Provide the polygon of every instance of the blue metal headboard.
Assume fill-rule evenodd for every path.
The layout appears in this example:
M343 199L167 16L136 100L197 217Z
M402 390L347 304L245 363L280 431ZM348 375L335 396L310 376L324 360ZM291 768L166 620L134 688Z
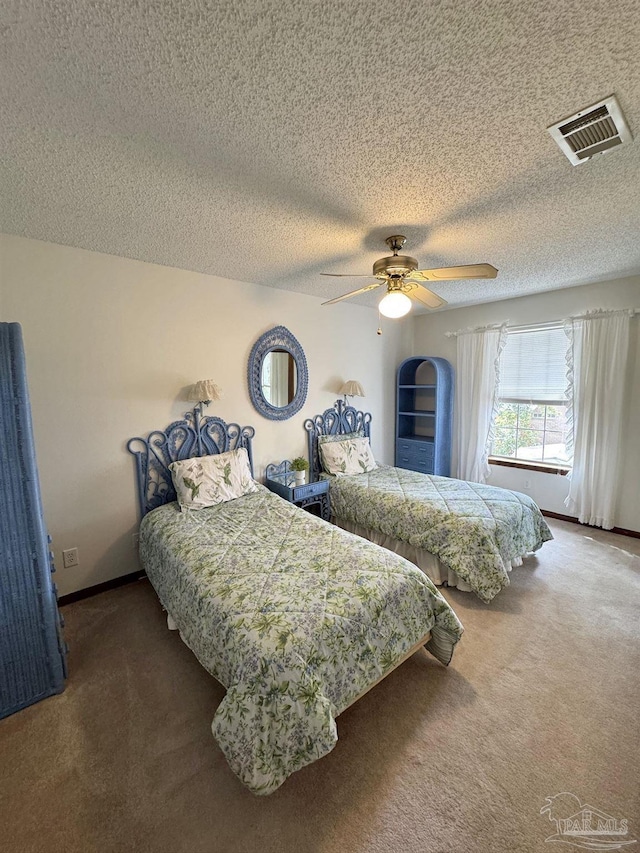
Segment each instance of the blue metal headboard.
M322 466L319 455L318 439L320 435L340 435L356 432L370 438L370 426L372 418L370 413L361 411L345 404L344 400L338 399L332 408L304 421L304 427L307 431L308 453L312 481L318 478L322 470Z
M201 406L196 406L192 411L185 413L184 419L173 422L163 431L156 430L150 433L147 438L133 437L127 443L127 450L135 456L139 505L142 518L154 508L177 499L168 465L175 461L207 455L215 455L241 447L247 450L250 466L253 474L252 439L256 433L252 426L241 427L235 423L228 423L217 417L201 416Z

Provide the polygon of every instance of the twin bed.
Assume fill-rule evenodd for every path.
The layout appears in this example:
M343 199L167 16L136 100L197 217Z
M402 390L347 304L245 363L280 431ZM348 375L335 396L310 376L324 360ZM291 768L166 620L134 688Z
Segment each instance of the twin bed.
M507 567L551 537L537 507L524 495L383 466L357 475L330 477L331 500L338 522L370 537L387 537L394 546L391 551L309 514L252 480L252 429L201 415L198 407L184 419L127 444L136 461L141 516L139 557L169 619L206 670L227 689L211 726L232 770L253 793L269 794L278 788L290 774L328 753L338 741L335 718L423 645L446 666L463 631L458 618L426 573L394 551L405 546L437 558L488 602L507 582ZM320 475L320 436L369 435L371 416L339 403L306 423L312 472Z
M171 621L204 667L228 689L211 726L233 772L256 794L268 794L278 788L290 774L329 752L337 742L336 717L423 645L443 664L448 664L463 630L452 609L427 577L408 561L305 512L255 483L245 495L198 509L179 510L169 465L178 461L244 452L250 465L252 430L214 418L201 418L197 409L166 429L130 441L127 448L136 456L141 514L140 559ZM201 485L188 477L192 495Z
M552 535L537 505L527 495L500 488L383 465L352 475L330 475L323 470L322 453L323 440L359 435L369 440L371 415L348 406L339 399L333 408L305 421L312 477L328 476L333 519L336 524L406 557L421 568L436 584L446 583L466 591L472 590L485 602L491 601L509 582L508 574L528 553L538 550Z

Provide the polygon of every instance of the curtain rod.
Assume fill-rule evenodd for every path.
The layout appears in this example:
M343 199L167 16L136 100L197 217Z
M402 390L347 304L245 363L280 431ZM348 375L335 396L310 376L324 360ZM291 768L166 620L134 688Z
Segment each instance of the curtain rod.
M478 327L469 327L465 329L460 329L456 331L448 331L443 334L447 337L457 337L462 334L488 330L503 329L507 332L521 332L545 329L557 329L564 328L569 321L605 316L621 313L627 314L632 317L640 314L640 309L631 308L629 309L596 309L580 315L571 315L570 317L541 323L532 323L521 325L509 325L508 320L501 323Z
M512 332L543 329L563 328L569 320L584 319L606 316L621 313L631 316L640 314L640 309L632 308L628 309L597 309L577 315L571 315L570 317L543 323L533 323L522 325L507 325L507 331Z
M603 316L607 316L611 314L624 313L633 316L640 314L640 309L613 309L609 310L605 309L601 310L587 311L586 313L556 320L539 323L531 323L519 325L512 325L506 320L506 328L508 332L522 332L532 330L564 328L565 324L572 319L583 319ZM457 333L448 333L452 335Z
M625 308L623 309L596 309L577 315L571 315L567 320L578 320L609 316L619 314L626 314L631 317L640 314L640 309L630 308Z
M515 332L544 329L563 328L567 320L562 319L545 323L538 323L522 325L509 325L507 320L500 324L496 324L474 328L472 327L455 331L449 331L445 332L445 337L457 337L463 334L491 330L503 330L507 332Z
M469 327L465 329L460 329L456 331L448 331L444 333L446 337L457 337L461 335L466 334L483 331L497 330L500 331L506 331L507 327L506 322L494 324L478 327Z

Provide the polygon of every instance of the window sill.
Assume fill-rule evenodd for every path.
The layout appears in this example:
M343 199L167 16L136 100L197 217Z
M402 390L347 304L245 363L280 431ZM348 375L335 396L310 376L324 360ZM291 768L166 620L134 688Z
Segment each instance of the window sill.
M528 461L498 457L489 457L489 464L494 465L517 468L564 476L570 472L571 468L561 465L554 465L546 463L539 463L532 461Z

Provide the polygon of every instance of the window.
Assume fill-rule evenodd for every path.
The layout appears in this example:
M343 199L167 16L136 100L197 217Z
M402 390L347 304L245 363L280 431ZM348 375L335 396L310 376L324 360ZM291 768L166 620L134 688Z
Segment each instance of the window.
M494 434L490 456L519 460L523 462L565 467L571 466L566 446L568 429L566 391L566 355L569 343L561 325L509 331L507 341L500 358L500 375L498 411L494 423Z

